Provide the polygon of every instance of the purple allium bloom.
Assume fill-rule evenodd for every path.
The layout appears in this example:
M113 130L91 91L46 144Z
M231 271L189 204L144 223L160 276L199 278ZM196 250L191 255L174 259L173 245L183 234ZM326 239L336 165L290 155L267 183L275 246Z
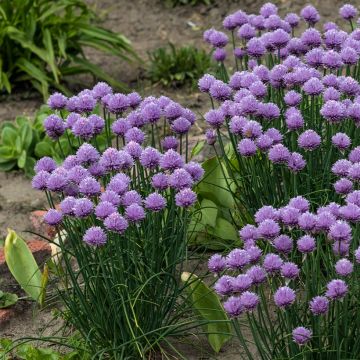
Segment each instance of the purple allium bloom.
M295 263L291 262L285 262L281 267L281 274L284 278L291 279L295 279L299 276L300 272L300 270L298 266Z
M324 89L324 87L322 83L318 78L314 77L312 77L304 83L303 87L303 91L309 95L320 95Z
M260 135L256 140L256 144L258 148L262 151L267 151L271 148L273 144L273 140L267 135L263 134L264 135Z
M253 38L249 40L247 44L247 52L249 56L256 58L260 58L266 53L266 49L261 40L257 38Z
M338 29L332 29L327 31L326 31L324 35L324 42L327 48L330 49L339 50L345 41L347 37L348 36L346 32L337 30Z
M268 68L264 65L257 65L253 70L253 74L257 76L262 82L267 83L268 83L269 79L269 73L270 73Z
M62 94L58 92L54 92L48 99L47 104L52 110L60 110L65 108L67 103L67 98Z
M146 168L152 169L156 168L159 164L161 159L161 154L157 149L150 147L146 147L142 152L140 158L140 162L143 167Z
M327 313L327 312L329 308L329 300L324 296L316 296L311 300L309 304L310 310L314 315L321 315Z
M285 103L289 106L298 106L301 102L302 97L301 94L296 91L292 90L288 92L287 92L284 98Z
M212 84L209 91L211 96L217 100L222 101L229 99L231 94L231 88L226 84L220 80L215 80Z
M126 192L130 183L130 178L126 175L122 173L119 173L112 177L108 185L107 186L106 190L110 190L115 192L116 194L121 195Z
M138 222L144 219L146 215L144 210L143 207L137 204L130 204L125 210L125 214L127 219L131 222Z
M313 67L317 68L321 66L322 64L322 59L324 52L325 51L321 48L314 48L312 49L306 53L305 58L306 63L310 66Z
M160 161L160 165L162 169L167 170L174 170L177 168L181 168L184 166L184 162L180 154L175 151L171 149L164 153Z
M298 138L298 143L299 147L306 150L311 151L315 150L321 143L321 138L315 131L310 129L303 132Z
M126 207L131 205L132 204L136 204L141 205L142 203L142 198L140 194L136 191L135 190L131 190L124 193L121 199L121 205L125 206Z
M246 248L246 250L247 252L251 263L253 264L258 262L262 255L262 251L259 247L255 246L250 246ZM245 244L246 246L246 243Z
M338 274L345 277L349 275L353 272L353 264L348 259L344 258L339 260L338 260L335 265L335 269L337 273Z
M103 118L95 114L93 114L88 117L89 122L92 124L94 130L93 131L95 135L97 135L101 133L104 128L105 124L105 122Z
M73 125L77 122L76 121L80 119L82 117L79 114L75 113L70 113L67 117L66 119L65 126L66 129L72 129Z
M263 266L266 271L268 274L272 274L280 270L281 267L283 263L283 261L279 255L271 253L268 253L264 258L263 262Z
M242 59L246 54L246 50L245 50L242 48L235 48L233 51L233 53L235 57L235 58Z
M255 214L255 220L258 224L268 219L274 220L274 221L278 220L279 216L279 214L277 210L274 207L270 206L264 206L258 210Z
M95 196L100 194L101 190L101 186L100 184L95 178L91 177L85 177L79 184L79 191L83 194L87 196Z
M76 105L77 111L89 113L93 111L96 105L96 101L91 94L91 91L90 94L79 94L77 97Z
M324 22L323 29L325 32L329 30L336 30L338 29L338 25L333 22L326 22L325 24Z
M287 307L295 302L296 295L294 290L286 286L285 286L278 288L274 295L274 301L276 305L277 306L281 308Z
M43 218L45 223L52 226L55 226L61 223L63 217L61 211L60 211L53 209L49 209L46 213Z
M225 49L223 48L216 48L212 55L214 60L218 62L222 62L226 59L227 55L227 53Z
M336 221L336 219L334 215L328 211L324 211L324 212L318 214L317 216L316 225L316 229L319 230L328 230Z
M160 118L162 114L161 109L156 103L148 103L143 107L141 111L141 115L147 123L153 123L157 122Z
M354 49L348 46L347 46L343 48L340 53L341 59L345 65L353 65L357 63L359 59L359 55L357 51Z
M155 212L164 209L166 205L166 199L161 195L157 193L152 193L144 200L145 208Z
M161 141L161 145L165 152L166 151L170 149L171 149L175 151L177 150L179 144L179 140L174 136L166 136L168 137L164 137Z
M328 235L330 239L331 239L335 241L345 242L350 241L351 237L351 233L352 231L350 226L346 221L338 220L330 227Z
M262 283L266 280L266 276L267 276L265 271L261 266L255 265L254 265L247 270L246 274L252 279L252 283L255 285L258 285Z
M246 156L251 156L255 154L257 150L257 148L256 144L253 140L249 139L242 139L238 144L237 148L239 153L243 156L248 157Z
M120 234L123 234L128 227L129 226L128 222L123 216L116 212L114 212L107 217L104 222L105 227L109 230Z
M100 155L98 151L91 145L87 143L83 143L78 149L76 153L76 160L77 160L79 164L90 164L96 162L100 157Z
M280 231L280 227L277 222L271 219L267 219L265 220L259 224L258 229L258 234L265 239L272 239L279 235Z
M48 190L56 192L60 192L64 190L68 183L67 172L66 170L59 168L55 170L59 170L57 172L55 171L50 175L46 183L46 185Z
M328 87L324 92L323 96L325 103L331 100L337 101L339 100L341 95L339 91L333 87Z
M167 119L171 121L183 115L183 111L184 109L177 103L173 101L171 101L164 109L164 114Z
M298 130L304 126L304 120L300 111L301 110L295 109L297 108L290 107L285 113L285 121L287 126L290 131Z
M360 264L360 245L355 251L355 259L358 264Z
M234 14L229 14L231 15L226 16L223 21L223 27L227 30L233 30L237 27L237 23L236 25Z
M137 143L133 141L128 142L124 148L124 150L134 159L139 159L143 151L143 149L140 144Z
M335 175L342 176L348 176L350 167L352 166L352 163L348 160L344 159L340 159L335 162L332 167L331 170Z
M296 327L292 332L293 341L300 346L304 345L308 342L309 342L312 336L312 331L304 327Z
M34 167L35 172L37 173L41 171L45 171L49 173L53 172L56 168L57 167L56 163L52 158L48 157L43 157L37 161Z
M114 126L113 131L119 135L125 134L128 130L132 127L142 128L146 123L145 119L142 116L140 110L136 110L131 112L127 115L125 119L123 118L119 118L123 121L126 120L127 124L116 123L116 129Z
M240 303L243 308L248 311L251 311L255 309L259 303L260 301L259 296L253 292L247 291L245 291L240 297Z
M352 203L358 205L356 206L360 206L360 192L359 190L355 190L347 195L345 201L346 199L346 203Z
M233 292L243 292L247 290L251 287L252 283L252 279L246 274L241 274L231 279L231 284Z
M302 253L309 253L313 251L316 247L316 243L314 238L313 237L308 235L305 235L298 239L297 244L297 249Z
M181 168L182 169L176 169L169 177L169 186L177 190L181 190L185 188L189 188L193 185L193 181L192 177L186 170Z
M238 316L242 314L244 311L244 309L240 301L240 298L235 296L232 296L228 298L223 304L224 309L229 316L233 318ZM222 288L219 284L220 289L222 290ZM215 290L218 294L220 292L216 291L216 287Z
M350 203L341 207L340 206L339 212L340 216L345 220L352 222L356 222L360 220L360 207L357 206L357 205Z
M103 202L108 202L114 205L114 206L118 206L120 203L120 196L115 192L111 190L107 190L101 194L100 199Z
M107 83L103 82L99 82L93 87L92 91L92 95L95 99L99 100L106 95L111 94L112 94L112 89Z
M353 5L349 4L345 4L340 8L339 13L345 20L350 20L357 16L357 10Z
M225 117L222 111L220 110L209 110L204 116L205 120L211 127L216 128L220 128L223 123L224 123Z
M256 30L253 26L248 23L245 23L239 28L237 32L237 36L241 39L248 40L255 37L256 35Z
M113 148L107 148L103 153L99 161L100 165L104 167L107 171L119 170L121 167L122 161L120 153L117 149Z
M336 192L336 193L344 195L349 193L352 191L353 185L352 181L346 178L342 178L340 179L334 183L334 188Z
M271 33L271 41L274 47L279 49L285 46L286 46L290 39L290 37L288 33L282 29L277 29Z
M93 204L89 199L85 198L79 198L81 199L77 199L73 207L73 212L75 216L80 218L89 216L93 211Z
M74 214L73 209L76 202L76 198L72 196L68 196L63 200L61 201L59 205L62 213L65 215L72 215Z
M95 130L93 125L89 120L89 119L84 117L80 117L74 124L72 127L72 131L74 135L80 137L85 140L89 140L90 139L94 136L95 132L94 133Z
M32 179L32 186L34 189L41 190L46 190L47 188L47 182L50 176L50 173L46 171L42 170L39 170Z
M259 110L259 103L257 99L252 95L250 95L243 97L240 101L240 107L242 115L249 115L257 113Z
M276 15L278 11L278 10L277 6L272 3L268 2L261 6L259 13L265 18L267 18L271 16L272 15Z
M237 135L241 135L242 134L242 130L244 126L248 121L245 117L239 116L236 116L232 117L229 123L230 132Z
M219 295L223 295L222 296L230 294L232 292L231 279L233 278L227 275L223 275L225 276L220 277L216 283L215 282L214 288L215 292Z
M197 182L201 180L205 172L201 165L200 164L193 161L190 161L190 162L184 165L184 169L190 174L194 182Z
M307 5L302 9L300 14L303 19L310 25L312 26L320 20L320 16L318 12L315 7L311 5Z
M249 90L255 97L260 98L264 97L267 93L267 88L262 81L258 80L259 81L256 81L249 86Z
M205 74L202 78L200 78L198 82L198 86L201 92L209 92L211 86L216 80L217 79L213 76L209 74Z
M132 92L132 93L127 94L127 96L129 103L130 107L135 108L139 105L142 99L140 95L136 92Z
M358 146L352 150L349 154L348 159L353 163L360 162L360 147ZM44 169L45 170L47 171L48 170Z
M102 228L98 226L93 226L86 231L83 237L83 241L89 245L94 246L101 246L105 245L107 241L107 237L106 234Z
M65 133L65 125L62 119L58 116L54 114L52 114L45 118L43 125L48 136L54 140L56 140Z
M280 214L281 220L284 225L292 227L298 224L298 221L299 217L301 214L300 210L294 207L290 206L286 206L281 209L280 210Z
M312 48L314 47L318 47L320 46L322 42L321 33L317 30L313 28L311 28L304 31L301 36L301 41L304 45Z
M78 98L77 96L73 96L69 98L68 99L66 106L66 109L70 112L78 112L78 107L77 109L78 102Z
M306 53L307 49L308 49L306 45L304 45L300 38L291 38L287 46L287 48L290 54L298 56Z
M343 64L341 57L339 53L333 50L327 50L329 51L325 51L323 56L322 59L323 66L326 68L333 69L339 69Z
M226 260L227 266L231 269L241 269L250 263L250 259L248 254L246 250L240 249L234 249L227 255Z
M348 287L346 283L342 280L338 279L334 279L327 284L327 287L326 296L331 299L334 300L342 298L346 295L348 291Z
M215 273L219 273L223 271L226 267L226 259L222 256L219 254L213 254L208 261L208 268L211 272Z
M131 142L129 141L134 141L140 144L141 144L144 142L145 138L145 134L143 131L136 127L133 127L126 131L125 136L126 143Z
M270 129L266 130L264 134L268 136L273 140L274 144L277 144L281 142L283 138L282 133L281 135L280 131L275 128L268 128Z
M130 101L126 95L120 93L116 93L111 96L108 101L107 107L110 112L115 114L119 114L128 109L130 105Z
M291 252L293 247L293 241L289 236L285 235L280 235L273 240L273 245L276 250L281 253L287 254Z
M152 178L151 183L154 188L158 190L163 190L167 189L168 185L168 177L166 174L162 173L156 173Z
M316 224L316 216L313 214L309 212L304 212L306 213L301 214L299 218L298 219L298 224L301 230L309 231L313 230Z
M190 189L184 189L175 195L175 201L177 206L187 208L191 206L195 203L197 199L197 195Z
M288 13L285 17L284 19L292 28L296 27L299 23L300 19L298 15L294 13Z
M262 126L257 121L251 120L245 123L242 129L242 135L247 138L255 139L261 135L262 133Z
M276 144L270 148L268 156L270 161L276 164L279 164L288 162L290 158L291 154L287 147L281 144Z
M360 163L356 163L351 166L350 167L348 173L349 178L353 180L358 181L360 180Z
M289 206L299 209L301 212L305 212L309 210L310 206L310 204L308 200L302 196L298 196L293 198L289 201Z
M333 243L332 248L333 252L335 255L336 256L349 256L350 242L351 241L337 241Z
M111 203L107 201L102 201L97 205L95 209L95 213L96 217L100 219L104 219L113 213L117 211L116 207Z
M224 33L219 31L213 30L210 34L209 38L208 39L210 44L215 47L221 48L226 46L228 42L228 36Z
M248 224L247 223L239 232L239 234L242 240L246 242L246 241L253 240L257 240L258 238L258 234L257 229L254 225Z

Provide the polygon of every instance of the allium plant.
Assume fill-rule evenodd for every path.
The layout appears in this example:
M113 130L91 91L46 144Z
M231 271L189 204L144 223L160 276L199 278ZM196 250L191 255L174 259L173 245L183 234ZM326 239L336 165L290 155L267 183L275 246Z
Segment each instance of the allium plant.
M333 23L326 23L322 29L315 29L320 16L314 7L306 6L299 15L291 13L283 18L279 16L275 5L267 3L260 10L260 14L248 14L240 10L226 17L223 23L225 30L230 31L230 35L212 28L204 33L204 38L215 50L230 47L235 59L235 72L231 73L226 66L231 60L222 58L219 62L218 79L206 73L199 81L199 89L210 96L212 109L203 116L210 128L207 132L208 143L215 148L230 189L238 205L242 221L246 221L263 204L281 205L285 201L296 195L306 195L312 200L319 204L336 199L332 187L333 176L330 170L333 163L347 153L350 145L359 145L360 103L360 30L354 20L358 12L352 5L344 5L340 10L340 15L348 22L342 31ZM302 32L297 28L301 21L309 26Z
M44 126L49 136L56 141L71 134L76 138L76 144L70 144L70 148L77 148L72 155L66 157L61 164L46 156L37 162L32 183L34 188L44 191L51 207L44 217L46 223L55 227L59 234L63 268L56 273L61 278L59 292L65 306L66 319L80 332L95 358L106 356L119 359L130 358L141 358L149 351L157 347L164 338L184 327L184 320L179 324L186 302L177 302L185 287L180 281L182 263L186 257L187 229L190 218L189 209L198 199L192 188L202 177L203 171L199 164L187 161L187 134L195 119L194 113L165 97L149 97L142 99L137 93L127 94L113 94L111 89L106 83L99 83L91 90L86 90L69 99L60 94L53 94L47 103L55 112L44 120ZM105 136L108 145L104 148L98 148L98 136ZM102 116L91 114L95 108L100 108Z
M239 232L244 246L232 250L225 256L218 254L212 256L209 260L208 267L218 278L214 286L215 290L222 299L224 308L233 319L234 328L249 359L357 359L360 353L360 288L358 279L360 275L360 245L359 238L360 204L356 189L346 197L345 204L330 203L311 212L311 204L306 198L299 196L291 199L287 205L280 208L265 205L255 213L255 225L247 224ZM243 330L248 326L253 338L246 337ZM250 343L254 343L257 353L251 349Z

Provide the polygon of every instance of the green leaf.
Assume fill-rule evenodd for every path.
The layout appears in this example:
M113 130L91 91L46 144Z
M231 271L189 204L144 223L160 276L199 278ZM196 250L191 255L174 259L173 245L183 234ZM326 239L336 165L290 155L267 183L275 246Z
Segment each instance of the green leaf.
M52 153L52 147L49 142L44 141L40 141L42 142L37 143L35 147L35 155L39 158L46 156L50 156Z
M11 161L1 162L0 163L0 171L9 171L15 167L17 163L17 161L15 160L9 160Z
M5 145L6 145L10 147L15 147L15 143L17 135L17 131L14 129L10 127L6 126L7 127L4 127L1 133L1 142Z
M49 29L44 29L43 38L43 42L47 52L48 63L51 69L56 83L59 83L58 73L59 71L56 62L54 50L51 35Z
M205 225L210 225L211 227L215 227L217 222L218 210L216 204L212 201L207 199L203 199L201 203L201 210L202 218L201 222Z
M15 148L16 152L18 155L21 154L23 149L22 148L22 144L21 137L22 136L18 135L15 142Z
M235 242L239 242L238 232L236 228L228 221L222 217L218 217L216 221L216 225L212 228L208 228L208 232L214 236L224 240L229 240Z
M194 147L193 148L191 152L191 158L192 158L197 155L201 152L205 144L205 142L203 139L202 141L198 141Z
M208 323L204 325L204 329L207 334L208 340L211 346L215 352L219 352L224 344L233 337L231 336L232 331L230 322L221 304L217 295L200 279L196 275L185 272L181 276L182 281L188 285L193 309L199 315L202 320L208 321Z
M31 157L27 157L26 160L26 162L24 166L25 175L29 177L32 177L34 174L34 168L36 161L35 159Z
M0 292L0 309L9 307L13 305L18 301L18 297L16 294L10 293L5 293L1 291Z
M41 293L42 275L32 253L23 239L22 239L12 230L8 228L8 234L5 240L4 252L7 265L11 273L22 288L30 297L36 301L40 299Z
M15 153L14 152L14 148L7 146L0 146L0 164L8 162L8 161L16 159Z
M33 137L33 133L29 123L25 123L21 126L20 131L21 140L23 148L24 149L28 149L32 142Z
M15 120L15 121L19 128L20 127L25 124L28 124L29 122L29 118L28 118L24 116L17 116Z
M18 159L17 164L20 169L24 168L26 161L27 154L26 150L23 150L21 153L20 157Z

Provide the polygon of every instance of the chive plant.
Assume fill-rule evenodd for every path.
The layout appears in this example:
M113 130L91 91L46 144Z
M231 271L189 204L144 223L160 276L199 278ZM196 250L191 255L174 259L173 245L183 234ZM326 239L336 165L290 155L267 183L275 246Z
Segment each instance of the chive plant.
M322 31L314 28L320 17L316 9L309 5L302 10L301 17L308 27L304 32L297 30L301 20L296 14L290 13L283 19L279 16L275 5L268 3L261 8L260 14L247 14L240 10L226 17L222 25L232 33L230 37L225 33L211 28L204 33L204 39L214 47L215 58L219 60L217 78L206 73L199 81L199 89L210 96L212 109L203 116L210 128L207 133L208 143L214 146L229 188L238 206L240 223L249 221L257 208L265 204L280 206L293 196L306 194L316 205L339 199L332 186L334 176L331 171L334 162L347 153L350 145L359 146L360 74L360 29L355 27L353 20L358 10L350 5L343 6L340 11L341 16L349 22L348 31L340 30L335 23L325 23ZM235 58L234 67L236 71L232 73L227 69L226 48L228 43Z
M183 263L187 256L187 229L190 219L189 209L196 201L196 195L191 188L203 177L203 169L199 164L188 161L187 134L195 120L194 113L165 97L148 97L143 99L136 93L127 94L112 93L112 89L105 83L99 83L91 90L85 90L70 99L59 93L53 94L47 102L54 112L44 120L44 127L49 137L61 145L64 138L73 152L58 165L51 157L44 157L36 163L33 187L45 192L50 208L44 217L45 222L57 228L62 258L57 272L60 296L64 305L64 316L81 335L94 358L138 359L159 348L161 342L167 342L167 336L179 333L186 327L195 325L189 318L186 297L192 294L183 292L187 285L181 284L180 277ZM93 113L96 109L102 116Z

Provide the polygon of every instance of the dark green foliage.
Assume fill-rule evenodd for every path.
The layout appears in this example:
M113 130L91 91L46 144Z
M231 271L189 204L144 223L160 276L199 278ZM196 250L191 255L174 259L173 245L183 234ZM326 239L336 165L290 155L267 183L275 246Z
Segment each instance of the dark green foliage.
M176 6L183 5L191 5L193 6L201 4L209 5L213 3L213 0L164 0L166 4L168 4L174 7Z
M99 67L91 63L86 57L83 51L84 47L90 47L116 56L126 61L136 57L127 39L123 36L105 29L94 24L95 14L86 4L84 0L59 0L55 1L43 0L0 0L0 92L6 90L9 94L16 85L23 88L25 84L29 85L39 91L46 99L50 87L54 87L68 94L63 82L65 77L83 73L90 73L95 77L104 80L114 86L121 88L122 84L114 80Z
M211 63L210 56L204 51L193 46L175 47L175 45L170 43L167 47L160 48L149 54L151 63L148 73L150 79L154 84L159 82L166 86L177 86L187 84L193 84L205 73L210 69Z

